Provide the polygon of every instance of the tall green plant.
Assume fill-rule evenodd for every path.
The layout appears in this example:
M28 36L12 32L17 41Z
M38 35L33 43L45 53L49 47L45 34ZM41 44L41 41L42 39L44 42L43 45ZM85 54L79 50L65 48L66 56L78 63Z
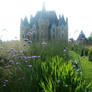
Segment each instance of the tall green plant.
M45 62L41 65L42 69L42 77L43 75L41 82L41 87L43 88L44 92L86 92L84 91L88 90L88 85L86 85L84 80L83 79L82 73L80 76L79 76L77 71L75 71L72 65L72 63L68 63L68 64L63 61L63 59L58 57L54 57L56 58L52 58L52 61L47 63Z

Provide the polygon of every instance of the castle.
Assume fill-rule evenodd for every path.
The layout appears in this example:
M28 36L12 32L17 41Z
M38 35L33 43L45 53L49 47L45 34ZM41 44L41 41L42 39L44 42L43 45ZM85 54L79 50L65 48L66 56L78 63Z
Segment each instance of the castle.
M31 40L37 40L35 41L43 40L41 41L48 40L63 40L68 41L68 19L67 17L65 21L63 14L62 17L59 15L59 19L58 19L55 11L46 11L45 6L43 3L42 11L38 11L34 17L31 16L30 19L30 24L28 21L27 17L24 18L24 20L21 20L20 29L20 39L24 39L26 37L26 33L30 31L30 30L34 30L34 31L31 38L33 39Z

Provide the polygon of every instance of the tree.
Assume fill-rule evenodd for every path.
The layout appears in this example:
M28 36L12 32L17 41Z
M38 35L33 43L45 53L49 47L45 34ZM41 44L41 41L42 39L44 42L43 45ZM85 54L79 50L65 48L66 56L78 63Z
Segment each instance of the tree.
M78 40L86 40L86 37L84 33L82 32L84 31L81 31L77 39Z
M91 40L92 42L92 33L91 31L89 38L88 36L88 40Z

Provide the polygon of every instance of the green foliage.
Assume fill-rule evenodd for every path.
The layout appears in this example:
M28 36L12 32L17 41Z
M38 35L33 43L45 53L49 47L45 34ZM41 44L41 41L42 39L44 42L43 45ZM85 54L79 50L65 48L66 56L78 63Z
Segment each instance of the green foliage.
M88 86L86 85L84 80L83 79L82 73L80 76L79 76L77 71L75 71L72 65L72 63L67 64L67 63L64 62L62 58L56 57L54 58L52 58L52 62L48 62L48 64L45 62L41 65L42 69L42 76L43 76L42 78L41 85L44 91L45 92L86 92L84 91L88 90Z
M70 50L74 51L75 52L81 56L88 56L89 54L89 49L82 46L77 45L73 44L75 45L70 46L72 45L69 46Z
M91 32L89 37L86 39L92 41L92 32Z
M86 38L85 33L84 35L83 31L81 31L77 39L78 40L85 40Z
M90 51L89 54L89 61L92 61L92 51Z
M43 47L41 43L33 42L33 44L27 44L26 42L27 46L26 47L20 46L24 44L22 43L19 44L17 41L17 45L12 45L8 46L7 47L6 42L4 46L2 43L2 47L6 46L5 47L6 49L1 50L0 55L0 73L1 71L0 78L0 92L39 92L43 91L48 92L86 92L84 91L88 92L90 85L89 84L87 85L83 79L83 75L81 74L80 62L81 60L80 55L79 55L74 52L80 53L82 53L81 52L80 48L76 48L79 46L73 47L73 48L75 52L71 51L68 49L66 44L61 44L64 42L57 41L56 43L54 42L47 42L47 45ZM19 52L14 56L16 57L12 57L13 55L13 53L7 53L7 52L10 48L10 46L11 46L15 49L13 50L17 50ZM35 55L36 56L40 56L40 58L38 59L21 59L18 57L26 56L30 57ZM8 57L9 58L15 61L14 62L13 64L9 63ZM23 53L21 55L20 52L22 49ZM7 84L3 81L8 80ZM30 69L29 65L33 65L32 66ZM28 61L26 64L25 61ZM8 66L6 69L5 66ZM78 71L79 69L80 71Z

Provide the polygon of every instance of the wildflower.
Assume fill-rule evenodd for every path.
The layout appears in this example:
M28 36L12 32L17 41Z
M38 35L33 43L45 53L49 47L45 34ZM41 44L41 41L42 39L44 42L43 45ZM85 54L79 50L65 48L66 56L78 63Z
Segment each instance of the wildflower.
M26 43L24 43L23 46L26 46Z
M20 63L16 62L16 65Z
M34 30L32 30L32 33L36 31Z
M1 46L0 50L4 49L2 48Z
M33 32L28 32L27 34L29 37L32 33Z
M28 63L28 61L25 61L25 63Z
M16 56L14 55L11 57L14 58Z
M8 50L7 53L10 53L11 51L12 50Z
M45 46L48 44L46 42L42 42L42 45Z
M63 54L63 56L66 56L66 54Z
M28 59L28 57L24 56L23 55L23 59Z
M13 63L14 63L14 60L11 60L8 62Z
M65 87L68 88L68 85L66 83Z
M76 68L76 65L73 65L74 68Z
M20 59L23 59L23 57L21 56L17 57Z
M7 59L10 60L10 58Z
M28 41L28 43L32 43L32 41Z
M18 51L14 50L14 54L17 54L17 52Z
M10 48L11 51L15 49L11 48Z
M29 68L32 68L32 65L28 65Z
M64 49L64 53L65 52L68 50Z
M20 54L23 54L23 51L21 49Z
M29 59L31 59L31 57L26 57Z
M24 38L24 41L29 41L29 39L28 38Z
M40 58L40 56L31 56L31 59Z
M82 57L85 58L85 56Z
M7 83L8 81L9 80L5 80L3 81Z

